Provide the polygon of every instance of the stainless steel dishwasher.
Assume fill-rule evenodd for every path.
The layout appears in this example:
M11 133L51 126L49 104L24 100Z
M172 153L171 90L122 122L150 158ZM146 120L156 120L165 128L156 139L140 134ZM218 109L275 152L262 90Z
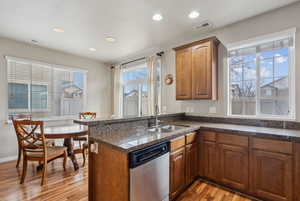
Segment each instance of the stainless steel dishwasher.
M129 157L130 175L130 201L169 201L169 143L160 143L152 146L135 151L130 153Z

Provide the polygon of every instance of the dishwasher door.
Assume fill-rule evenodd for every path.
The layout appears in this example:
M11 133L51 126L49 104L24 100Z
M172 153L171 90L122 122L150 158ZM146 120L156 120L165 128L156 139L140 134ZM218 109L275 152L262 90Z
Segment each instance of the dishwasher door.
M165 154L144 164L130 170L130 201L169 201L169 152Z

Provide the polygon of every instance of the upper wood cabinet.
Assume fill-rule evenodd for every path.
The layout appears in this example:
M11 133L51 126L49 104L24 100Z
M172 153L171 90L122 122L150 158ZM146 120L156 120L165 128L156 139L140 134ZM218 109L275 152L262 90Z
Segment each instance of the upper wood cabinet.
M210 38L195 42L175 48L174 49L176 52L176 99L179 100L202 99L208 99L217 100L217 47L219 42L216 37Z
M176 98L182 100L187 99L191 99L192 97L192 90L191 92L192 84L191 75L192 71L192 67L191 48L185 48L187 49L183 49L176 52Z

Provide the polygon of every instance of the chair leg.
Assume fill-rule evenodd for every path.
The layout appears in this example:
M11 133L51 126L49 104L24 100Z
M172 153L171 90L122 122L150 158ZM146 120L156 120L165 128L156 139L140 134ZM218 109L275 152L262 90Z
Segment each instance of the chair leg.
M63 165L64 171L66 171L67 159L68 156L67 151L64 151L64 158Z
M23 169L20 183L23 184L26 176L27 170L27 160L26 156L23 155Z
M22 150L20 146L18 146L18 157L16 167L17 169L19 166L19 165L21 158Z
M43 170L42 175L42 179L41 183L42 187L46 182L47 178L47 167L48 163L47 165L47 160L44 160Z
M83 168L85 166L86 160L86 149L84 148L82 149L83 159Z

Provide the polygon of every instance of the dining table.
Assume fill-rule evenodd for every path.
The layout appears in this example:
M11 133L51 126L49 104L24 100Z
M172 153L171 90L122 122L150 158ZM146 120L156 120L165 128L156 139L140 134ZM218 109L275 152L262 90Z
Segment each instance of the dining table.
M75 171L79 169L79 167L74 151L74 147L73 138L76 137L88 135L88 130L89 132L88 126L76 124L74 123L75 124L56 126L46 126L44 129L44 134L46 139L64 139L64 146L68 148L67 149L68 155L71 160L73 164L74 168ZM36 134L40 134L40 130L36 130ZM42 164L38 166L38 169L41 169L42 165Z

